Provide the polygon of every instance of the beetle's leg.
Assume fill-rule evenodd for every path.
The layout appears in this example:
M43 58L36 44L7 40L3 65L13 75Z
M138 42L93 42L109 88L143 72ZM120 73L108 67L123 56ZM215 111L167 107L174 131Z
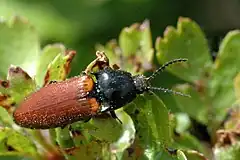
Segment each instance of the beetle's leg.
M44 86L48 86L46 85L57 83L57 81L56 80L52 80L50 81L46 84L44 84Z
M53 80L48 81L50 82L45 81L43 86L49 85L50 84L57 83L59 81Z
M98 70L102 69L106 66L109 66L109 60L107 56L106 56L104 52L98 51L96 53L97 58L88 65L84 72L87 74L91 72L95 69L99 69Z
M52 80L48 83L50 84L57 83L57 81L56 80Z
M117 119L122 125L122 122L117 116L115 112L116 111L110 111L110 113L112 117L112 118Z
M115 70L117 70L121 68L116 64L115 64L111 67Z

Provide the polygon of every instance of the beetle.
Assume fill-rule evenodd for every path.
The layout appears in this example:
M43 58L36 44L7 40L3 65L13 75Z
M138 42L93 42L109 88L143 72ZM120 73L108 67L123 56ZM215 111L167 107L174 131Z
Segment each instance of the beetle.
M187 59L175 59L168 62L158 69L149 77L142 75L136 75L134 76L130 73L126 71L110 67L108 59L104 53L105 52L97 52L97 59L94 60L81 75L63 81L50 83L27 97L19 104L18 108L14 111L13 115L15 123L22 127L36 129L47 129L59 127L64 127L67 125L77 121L89 119L102 113L109 112L113 118L117 118L115 110L122 107L131 102L140 94L150 91L154 91L154 90L167 92L184 96L189 96L182 93L159 87L152 87L150 82L155 76L161 72L168 66L172 64L187 61ZM98 66L98 71L94 72L92 71Z

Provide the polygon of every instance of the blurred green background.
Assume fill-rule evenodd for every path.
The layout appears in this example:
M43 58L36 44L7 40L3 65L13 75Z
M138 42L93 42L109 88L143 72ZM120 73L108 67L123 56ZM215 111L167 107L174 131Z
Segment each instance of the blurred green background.
M199 1L183 0L70 0L66 1L62 0L0 0L0 18L6 19L13 15L18 15L26 17L36 28L40 36L42 46L55 42L62 42L70 49L77 50L78 54L73 63L71 75L76 75L95 57L95 44L100 43L104 44L115 37L117 39L121 29L136 22L143 22L146 18L150 20L153 41L155 41L156 37L162 35L165 28L169 25L175 25L179 16L183 16L191 18L199 24L207 35L209 40L209 43L214 54L218 47L219 41L229 30L240 27L239 15L240 15L240 0L203 0Z
M118 40L122 29L135 23L142 23L145 19L149 19L152 36L153 47L157 37L165 35L166 44L158 39L155 47L155 51L158 55L158 61L155 57L155 67L165 60L169 60L174 57L181 58L189 58L190 64L194 64L183 73L175 68L174 72L165 72L159 76L154 81L156 86L162 86L170 89L174 84L183 83L183 79L189 82L188 87L193 99L183 99L176 97L176 103L171 95L163 93L157 93L166 105L168 109L164 115L160 109L156 115L162 115L155 119L157 126L169 128L169 125L157 125L163 123L164 119L168 122L168 111L175 113L180 111L185 112L190 115L185 115L179 113L175 115L179 121L185 122L186 117L191 118L191 128L189 132L194 136L189 138L187 133L183 139L190 143L190 147L202 151L201 146L193 137L196 137L199 141L214 144L217 127L222 120L217 120L219 115L223 118L227 112L225 109L229 109L235 100L233 88L233 81L240 68L236 54L240 53L239 46L239 31L235 31L229 34L220 48L220 55L213 65L208 63L210 60L204 37L202 33L194 23L187 19L180 19L179 16L188 17L197 23L205 33L208 40L210 51L214 60L218 51L221 40L231 30L240 28L240 0L203 0L199 1L181 0L71 0L67 1L53 0L49 1L45 0L0 0L0 21L8 20L15 15L25 17L37 30L42 49L48 44L61 43L68 49L77 51L76 56L71 64L72 69L69 76L78 75L95 57L96 44L105 44L112 39ZM30 25L23 25L16 20L15 25L16 28L12 31L3 24L2 33L0 39L1 44L0 48L2 53L1 62L1 70L0 75L7 75L3 69L9 61L13 60L8 53L15 51L14 63L24 59L30 64L31 58L38 49L37 35L33 34L32 29ZM41 65L38 69L39 72L44 71L43 66L49 63L51 58L42 56L39 60ZM146 40L144 48L151 51L152 45L149 50L148 26L142 39ZM165 31L166 27L171 25L181 29L177 37L174 29L170 27ZM66 63L67 59L62 55L58 58L62 65ZM146 129L141 127L141 123L136 123L135 127L142 130L138 133L143 133ZM181 134L184 135L189 125L183 129L183 123L179 123L182 130ZM124 40L125 49L129 46L127 35ZM59 53L58 49L65 53L59 45L55 51L53 46L53 50L49 51ZM14 95L20 101L20 97L25 95L21 92ZM187 145L181 139L175 140L177 143ZM134 114L130 116L134 121L139 119ZM144 108L148 111L151 105L146 103ZM144 52L145 56L139 55L145 62L147 53ZM164 129L158 128L160 133L158 138L162 138L161 134ZM204 89L209 89L211 92L207 90L202 93L201 86ZM208 100L214 103L210 105L206 103ZM148 112L140 112L145 117ZM22 28L26 33L19 34ZM45 71L39 77L43 79ZM151 116L146 122L152 122ZM140 118L141 122L145 122L145 118ZM205 146L210 152L212 148ZM14 76L9 78L14 82ZM200 113L202 105L202 110L207 112ZM47 49L41 53L47 53L48 49ZM201 73L210 73L209 76ZM217 117L211 116L213 112ZM185 89L183 84L180 88ZM212 156L207 153L208 158ZM211 110L208 113L208 106ZM0 79L5 79L5 77L0 77ZM193 76L193 80L188 78ZM177 105L182 104L182 108ZM29 66L23 66L32 69ZM25 55L29 57L21 57ZM175 137L179 138L178 134ZM27 21L20 21L24 23ZM112 57L111 62L114 61Z

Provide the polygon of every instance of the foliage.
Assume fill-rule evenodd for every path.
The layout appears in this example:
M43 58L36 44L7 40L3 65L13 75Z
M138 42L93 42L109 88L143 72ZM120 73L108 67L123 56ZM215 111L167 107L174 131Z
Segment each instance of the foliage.
M0 44L0 75L1 79L0 84L0 121L1 125L0 134L0 156L15 156L15 159L97 159L158 159L175 160L210 159L214 158L226 160L238 158L240 153L239 140L239 101L239 79L240 62L238 64L240 51L240 32L236 30L228 33L221 43L218 55L214 62L211 58L210 53L204 33L195 22L187 18L179 18L177 28L167 27L163 37L159 37L153 46L149 22L145 21L141 24L135 24L122 30L118 40L112 40L105 45L97 44L96 50L105 51L110 60L110 65L117 64L123 69L135 74L149 74L157 66L175 58L188 58L188 63L180 63L166 69L167 71L182 80L183 84L175 84L173 88L184 93L190 94L191 98L173 95L171 100L159 97L154 93L141 95L131 103L117 111L117 116L121 119L122 124L108 116L104 117L96 117L85 123L81 121L73 124L69 127L44 130L32 130L19 127L13 121L11 115L18 104L24 98L53 80L61 81L66 79L69 73L71 64L77 52L67 50L63 44L52 44L41 49L34 27L30 25L28 21L20 17L14 17L11 19L0 22L0 33L1 37ZM153 86L160 86L161 82L156 82L162 77L158 75ZM206 133L199 129L196 124L205 127ZM178 112L171 112L173 105L178 108ZM157 63L153 63L155 54ZM175 103L168 102L173 100Z

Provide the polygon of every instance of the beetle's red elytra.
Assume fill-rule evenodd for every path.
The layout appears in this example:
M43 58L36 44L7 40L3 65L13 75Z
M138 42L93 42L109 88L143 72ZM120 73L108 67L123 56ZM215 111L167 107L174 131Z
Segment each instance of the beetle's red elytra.
M131 102L140 94L151 91L161 91L184 96L189 96L179 92L159 87L151 87L150 81L153 79L168 66L172 64L187 61L186 59L175 59L168 62L154 72L149 78L142 75L137 75L133 76L131 73L121 70L117 67L109 67L109 61L104 52L96 52L97 58L90 64L82 75L68 79L64 81L49 84L27 97L24 101L20 103L18 107L13 114L14 120L17 124L23 127L37 129L46 129L59 127L63 127L74 122L88 119L105 112L109 112L113 118L118 119L115 113L115 110ZM94 73L93 71L97 69Z
M34 93L29 96L21 103L13 114L14 119L17 124L23 127L30 128L39 128L43 129L59 127L60 126L64 126L68 124L82 119L87 117L91 117L95 115L98 111L100 106L95 98L87 97L89 91L93 90L94 83L93 79L89 76L86 75L82 76L76 77L63 81L49 84L38 91Z

